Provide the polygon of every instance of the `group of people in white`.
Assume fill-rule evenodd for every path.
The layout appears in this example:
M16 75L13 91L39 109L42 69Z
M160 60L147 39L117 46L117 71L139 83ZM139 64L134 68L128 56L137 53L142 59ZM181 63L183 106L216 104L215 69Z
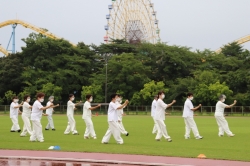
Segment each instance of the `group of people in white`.
M169 104L165 104L162 100L166 97L163 91L160 91L154 98L151 108L151 117L152 115L154 121L154 125L152 133L157 134L155 139L159 142L162 136L169 142L173 142L171 138L168 134L165 123L164 122L165 118L166 110L167 108L172 106L176 101L174 99L173 102ZM203 138L199 133L198 129L193 117L194 117L194 112L198 110L201 106L201 104L200 104L196 107L193 106L192 101L194 97L193 93L187 93L187 98L184 104L184 108L182 117L184 118L185 128L185 133L184 138L186 139L190 139L190 133L192 129L192 131L196 139L201 139ZM232 137L236 135L232 133L229 128L228 123L224 116L224 109L233 107L236 103L238 101L234 100L234 103L230 105L227 105L223 102L225 102L226 96L222 94L222 95L219 96L219 100L216 105L215 114L216 121L218 125L219 129L219 133L218 136L220 137L224 136L224 132L225 133L230 137Z
M48 124L46 125L45 130L51 129L55 131L52 115L54 111L54 108L59 106L59 104L55 105L53 103L54 99L53 95L49 97L45 108L41 103L44 102L45 93L37 93L36 100L32 107L29 103L31 99L29 95L24 96L24 101L20 104L18 104L19 100L17 96L13 97L10 107L10 117L13 124L11 128L11 132L22 132L18 123L18 114L21 113L24 124L22 133L19 136L27 136L27 132L30 136L30 141L35 141L44 142L41 121L42 116L47 116L48 120ZM121 134L128 136L130 134L125 129L122 122L123 113L123 109L128 105L129 101L127 99L122 105L122 96L118 94L112 94L110 97L111 102L109 103L108 112L108 129L101 142L107 145L112 134L118 144L123 144L123 140ZM164 103L165 94L162 90L155 97L152 103L151 115L154 121L153 134L157 134L155 138L158 142L163 136L168 142L172 142L171 138L168 134L166 126L164 122L167 108L172 106L176 101L174 100L169 104ZM204 138L199 133L198 129L193 117L195 111L201 107L201 103L196 107L193 106L192 101L194 97L193 93L188 93L187 98L184 105L183 116L185 124L185 139L189 139L191 130L192 130L195 138L200 139ZM224 104L226 97L225 95L221 95L216 105L215 116L219 129L219 137L223 136L225 132L228 136L233 137L234 135L230 130L227 121L224 116L224 109L233 107L237 103L236 99L233 104L229 105ZM83 106L83 112L82 119L85 121L86 127L84 135L84 139L88 139L90 138L97 139L92 120L92 111L100 107L100 104L94 107L90 106L93 100L93 96L89 94L90 95L86 95L86 100ZM79 105L83 102L73 103L75 98L73 94L70 94L67 104L67 114L68 120L66 129L63 134L69 134L78 135L78 131L76 129L76 122L74 118L74 111L77 105ZM19 107L23 107L23 112L20 111ZM30 120L32 123L32 129L31 126ZM45 114L42 112L46 110Z

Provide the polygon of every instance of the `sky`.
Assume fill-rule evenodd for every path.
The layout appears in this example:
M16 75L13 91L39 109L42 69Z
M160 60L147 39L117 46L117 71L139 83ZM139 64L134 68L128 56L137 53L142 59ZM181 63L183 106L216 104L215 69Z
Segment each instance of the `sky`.
M215 50L222 46L239 38L250 34L250 0L150 0L154 4L154 8L157 13L157 17L161 31L161 37L162 41L172 45L186 46L192 48L192 50L201 50L208 49ZM108 12L108 5L111 4L111 0L0 0L0 22L12 19L19 19L30 23L38 27L45 28L56 35L64 38L74 43L83 42L87 44L93 43L98 45L102 42L105 34L104 26L107 22L105 17ZM21 39L26 37L33 31L18 25L16 29L16 50L21 52L21 47L26 45ZM0 44L6 49L12 30L11 26L0 28ZM250 42L243 45L245 49L250 49ZM9 49L13 48L10 45ZM0 53L0 56L4 55Z

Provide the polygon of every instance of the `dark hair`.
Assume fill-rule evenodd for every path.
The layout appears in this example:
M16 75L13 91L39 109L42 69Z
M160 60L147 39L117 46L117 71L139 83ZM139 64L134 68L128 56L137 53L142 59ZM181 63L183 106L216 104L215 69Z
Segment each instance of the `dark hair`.
M69 99L75 95L73 94L69 94Z
M40 92L38 93L37 93L36 97L39 98L44 97L46 95L44 93Z
M159 98L159 96L165 93L163 92L165 91L159 91L157 97L158 100Z
M86 95L86 99L89 100L92 96L93 95L90 94Z
M116 95L119 97L121 97L121 95L119 94Z
M189 92L187 93L187 97L193 96L193 93Z
M26 101L29 96L30 98L30 95L25 95L24 97L24 101Z
M16 96L15 95L12 99L12 100L17 99L19 98Z
M110 99L113 100L117 95L118 94L111 94Z

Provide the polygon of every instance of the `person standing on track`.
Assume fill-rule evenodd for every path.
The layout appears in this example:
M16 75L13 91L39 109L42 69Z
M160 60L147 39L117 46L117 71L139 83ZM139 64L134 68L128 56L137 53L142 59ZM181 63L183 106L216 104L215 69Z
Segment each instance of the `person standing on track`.
M76 123L74 117L74 110L76 110L76 106L82 103L81 100L79 103L75 104L73 102L75 98L73 94L70 94L69 97L69 101L67 103L67 110L68 124L64 133L65 134L70 134L71 131L73 135L79 135L79 134L76 129Z
M195 138L197 139L201 139L204 137L200 136L200 135L196 124L193 117L194 111L198 110L201 106L201 104L198 106L194 108L193 104L192 103L193 97L193 93L188 93L187 96L187 98L184 104L183 116L185 124L185 139L189 139L190 137L190 133L192 129Z
M54 132L55 130L54 124L53 120L52 115L54 111L53 107L54 108L59 106L59 104L58 104L56 105L55 105L47 109L46 108L46 113L48 116L47 115L48 122L47 127L46 125L45 130L49 130L51 128ZM54 96L50 96L48 100L50 101L47 102L47 106L51 105L52 104L54 100Z
M237 101L235 100L234 99L234 103L230 105L227 105L223 102L225 102L226 96L222 94L222 95L219 96L219 100L216 105L215 115L216 121L218 125L219 129L219 135L218 133L219 137L220 137L224 136L224 132L230 137L231 137L235 136L236 135L232 133L229 128L228 123L224 116L224 109L227 108L232 108L235 104L236 106Z
M118 122L118 110L124 108L129 102L127 99L124 104L120 106L119 107L116 103L118 96L117 94L113 94L110 96L111 100L111 101L109 105L108 112L108 121L109 127L107 131L102 140L103 145L104 144L108 144L109 140L112 134L118 144L123 144L123 139L121 138L119 126L117 120Z
M10 132L17 132L15 131L21 132L20 125L19 127L18 120L18 114L22 112L18 109L21 107L22 107L22 103L20 104L18 104L18 100L19 101L17 96L15 96L12 98L12 102L10 106L10 117L11 119L13 124L11 128Z
M32 134L31 124L30 122L31 112L32 106L29 104L30 100L30 95L25 95L24 98L23 108L22 117L24 124L23 128L23 132L19 135L22 137L25 137L27 133L30 135Z
M163 100L165 97L165 95L163 91L160 91L158 94L158 99L156 103L156 110L155 119L158 126L158 131L155 139L157 140L155 141L160 141L161 137L163 136L168 142L172 142L172 140L170 136L168 135L165 123L164 122L165 118L165 114L166 114L165 110L173 105L176 101L174 100L169 104L165 104L163 101Z
M154 99L151 106L151 117L152 117L154 122L154 126L152 132L152 134L156 134L158 130L157 124L155 118L154 118L156 111L156 110L157 96L158 98L157 94L154 98Z
M86 129L84 135L84 139L89 139L89 135L90 136L94 139L97 139L96 134L95 132L93 123L91 117L92 119L92 110L94 110L102 106L101 105L101 104L96 105L98 106L92 107L91 108L91 103L93 100L93 96L89 94L87 95L86 96L86 100L83 107L83 114L82 118L85 122L86 126Z

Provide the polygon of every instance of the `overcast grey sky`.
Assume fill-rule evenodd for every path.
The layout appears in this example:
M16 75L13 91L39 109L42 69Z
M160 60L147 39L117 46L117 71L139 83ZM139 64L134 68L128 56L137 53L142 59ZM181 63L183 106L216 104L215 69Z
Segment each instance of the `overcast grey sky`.
M157 17L159 21L159 26L161 30L161 35L162 41L166 42L170 45L175 45L186 46L202 50L206 48L214 50L227 43L244 36L250 34L250 0L151 0L155 5L155 9L157 12ZM99 44L102 42L105 35L104 26L107 23L105 17L108 12L108 5L111 4L111 0L0 0L0 22L16 18L23 20L39 27L45 28L56 35L64 38L74 43L82 41L88 44L92 43ZM33 31L19 25L16 29L16 50L19 51L24 44L20 39L26 37ZM11 25L0 29L0 43L3 47L7 46L12 30ZM250 49L250 41L244 45L246 49Z

